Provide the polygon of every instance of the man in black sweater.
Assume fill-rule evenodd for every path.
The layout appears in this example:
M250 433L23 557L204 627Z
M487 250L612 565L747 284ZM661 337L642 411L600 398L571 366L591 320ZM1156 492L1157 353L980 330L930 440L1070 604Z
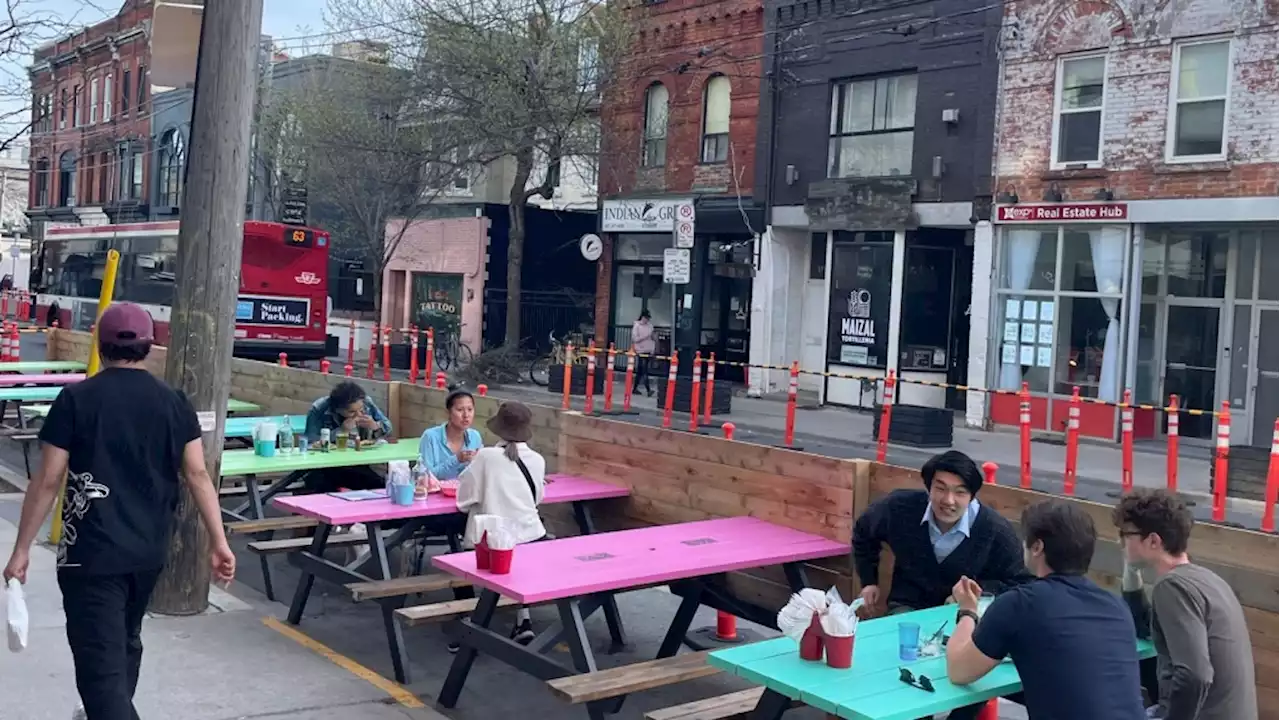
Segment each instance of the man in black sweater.
M951 600L951 590L962 576L975 579L986 593L996 593L1033 579L1024 566L1021 544L1010 523L998 513L981 505L976 498L982 486L982 474L972 459L959 451L947 451L930 459L921 469L926 490L897 490L869 506L858 518L853 531L853 552L862 589L861 596L868 606L877 607L886 600L889 614L938 606ZM878 585L881 545L887 543L894 555L894 569L888 598L884 598Z

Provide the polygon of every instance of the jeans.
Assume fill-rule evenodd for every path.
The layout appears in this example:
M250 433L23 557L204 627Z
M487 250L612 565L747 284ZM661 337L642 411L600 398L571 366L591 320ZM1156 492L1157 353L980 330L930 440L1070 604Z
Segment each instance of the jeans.
M386 479L368 466L354 466L350 467L327 468L311 471L304 477L304 485L307 493L324 493L335 492L344 487L351 490L370 490L381 489L386 486ZM358 452L348 450L344 452Z
M650 358L646 356L637 358L636 369L633 385L632 392L639 391L641 381L643 381L646 393L651 393L650 378Z
M66 617L66 631L73 657L77 687L88 720L139 720L132 701L138 680L143 648L140 636L142 621L160 572L155 570L115 575L85 575L70 571L59 571L58 576Z

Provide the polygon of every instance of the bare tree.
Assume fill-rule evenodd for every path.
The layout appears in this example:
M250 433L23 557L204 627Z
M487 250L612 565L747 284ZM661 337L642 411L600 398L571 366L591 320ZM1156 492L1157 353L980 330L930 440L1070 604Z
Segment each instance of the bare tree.
M521 341L521 276L524 254L526 204L537 194L550 199L558 183L562 162L588 163L599 151L598 109L602 91L630 39L629 20L620 5L588 0L330 0L330 16L336 27L366 28L378 20L387 28L384 37L398 53L397 62L411 74L413 92L420 98L416 107L427 123L446 126L457 162L481 165L500 157L512 157L515 171L508 189L509 239L507 262L507 312L504 345L512 349Z

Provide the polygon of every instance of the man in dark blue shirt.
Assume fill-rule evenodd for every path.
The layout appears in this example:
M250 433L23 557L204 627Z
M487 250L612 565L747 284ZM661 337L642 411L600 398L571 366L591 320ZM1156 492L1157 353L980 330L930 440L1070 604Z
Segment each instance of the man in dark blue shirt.
M1094 553L1096 533L1092 518L1074 503L1050 500L1025 509L1020 520L1025 537L1024 560L1038 580L1010 589L996 598L979 621L977 611L981 589L973 579L962 578L952 591L958 605L956 628L947 646L948 679L955 684L969 684L984 676L1010 656L1024 685L1020 701L1034 720L1142 720L1146 717L1141 695L1135 625L1123 601L1084 577Z

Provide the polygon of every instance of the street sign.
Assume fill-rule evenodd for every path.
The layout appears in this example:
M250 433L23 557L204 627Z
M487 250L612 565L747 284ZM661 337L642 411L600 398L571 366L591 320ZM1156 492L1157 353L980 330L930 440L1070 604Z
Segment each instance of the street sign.
M689 221L691 224L695 219L695 211L693 203L688 200L677 205L675 217L676 221Z
M690 248L694 247L694 222L691 220L677 219L675 222L675 247L680 248Z
M690 282L691 270L691 254L689 250L684 248L665 248L663 255L663 282L669 284L686 284Z
M587 233L580 240L580 252L586 261L595 262L601 257L603 248L601 238L595 234Z
M19 243L15 242L10 245L9 252L11 259L17 260L20 256L20 249L18 244Z

